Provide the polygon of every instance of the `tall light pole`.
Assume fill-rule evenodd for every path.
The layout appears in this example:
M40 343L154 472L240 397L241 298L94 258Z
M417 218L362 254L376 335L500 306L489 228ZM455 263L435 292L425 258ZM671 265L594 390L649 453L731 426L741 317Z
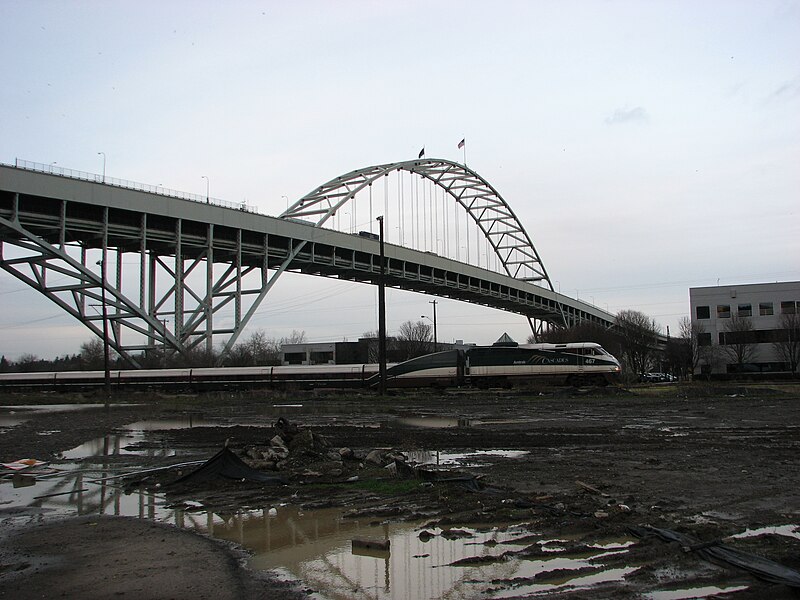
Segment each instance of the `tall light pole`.
M102 183L105 183L106 175L106 154L103 152L99 152L96 154L104 156L103 157L103 168L102 179Z
M384 227L383 216L378 216L379 228L380 264L378 288L379 286L379 327L378 331L379 343L379 393L383 396L386 392L386 322L385 297L385 264L384 241Z
M436 352L438 351L438 346L437 323L437 318L436 305L439 303L435 300L433 300L428 303L433 305L433 318L432 320L433 326L434 342L433 351ZM422 315L421 318L431 319L425 315Z
M106 266L106 260L103 259L96 262L101 268L101 288L103 331L104 355L104 383L106 398L106 405L108 405L110 394L110 362L109 349L108 326L108 317L106 297L106 277L107 273Z
M210 204L210 195L209 193L210 189L210 185L209 178L206 176L201 176L201 178L206 180L207 185L207 189L206 202Z
M282 195L281 198L286 200L286 209L288 212L289 205L289 201L288 196L284 195Z

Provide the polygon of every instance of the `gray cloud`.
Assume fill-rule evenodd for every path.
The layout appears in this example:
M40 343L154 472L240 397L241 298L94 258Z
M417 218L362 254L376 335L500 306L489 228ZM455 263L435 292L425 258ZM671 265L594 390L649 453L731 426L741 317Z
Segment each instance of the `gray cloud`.
M611 125L630 123L640 123L647 122L649 118L645 110L642 107L638 106L633 108L619 108L615 110L613 114L605 119L606 124Z

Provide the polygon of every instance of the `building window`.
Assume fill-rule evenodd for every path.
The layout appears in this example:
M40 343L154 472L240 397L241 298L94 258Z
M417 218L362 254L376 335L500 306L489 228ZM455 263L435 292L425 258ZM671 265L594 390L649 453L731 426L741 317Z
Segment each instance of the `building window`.
M710 310L709 306L696 306L696 315L697 319L710 319Z
M711 333L698 333L697 340L698 346L711 346L712 340Z
M306 361L306 356L305 352L297 352L293 353L284 353L284 362L291 365L298 364L302 364Z
M310 364L326 364L334 362L334 353L331 351L312 351L310 354Z
M759 316L769 316L773 315L773 303L769 302L763 302L759 304Z
M717 305L717 318L722 319L726 319L731 317L730 305Z
M739 317L752 317L752 307L749 303L747 304L739 304L737 313Z
M796 308L797 302L793 301L781 301L781 314L796 314Z

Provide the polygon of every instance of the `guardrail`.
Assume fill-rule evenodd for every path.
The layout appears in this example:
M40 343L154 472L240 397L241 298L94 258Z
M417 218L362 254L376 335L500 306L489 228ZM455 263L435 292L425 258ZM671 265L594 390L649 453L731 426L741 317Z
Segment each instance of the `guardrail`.
M236 203L210 197L174 190L160 186L155 186L107 176L62 167L52 164L48 165L19 159L15 159L14 168L32 171L107 185L144 192L201 203L207 203L226 208L258 214L259 212L254 206L248 205L244 202Z

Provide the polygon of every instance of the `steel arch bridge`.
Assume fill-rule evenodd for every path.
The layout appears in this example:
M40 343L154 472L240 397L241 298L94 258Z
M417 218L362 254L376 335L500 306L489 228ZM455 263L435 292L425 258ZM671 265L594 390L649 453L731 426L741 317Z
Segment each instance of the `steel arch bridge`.
M23 161L14 166L0 164L0 267L58 305L103 338L98 302L108 307L109 345L133 366L138 366L137 352L158 350L187 355L204 348L210 352L216 339L224 339L223 353L230 350L281 274L290 271L376 284L380 270L378 244L374 239L331 230L332 218L350 208L355 217L357 196L366 191L372 203L372 187L394 172L426 181L440 196L427 192L409 204L400 184L397 219L407 221L404 211L420 204L433 212L422 213L423 227L436 222L453 225L447 206L458 212L491 249L498 269L492 272L485 254L486 268L472 264L466 228L466 263L458 250L459 221L455 221L456 258L390 243L385 261L389 286L481 304L524 315L539 331L544 323L560 326L587 320L604 325L613 324L613 315L556 292L532 241L508 204L487 181L464 165L441 159L421 159L366 167L334 178L293 203L279 218L259 215L249 207L122 180ZM136 261L122 261L124 254L135 254Z
M499 258L506 274L513 278L553 288L544 266L528 234L506 201L485 179L464 165L443 159L422 159L372 166L356 170L332 179L299 200L282 214L282 218L312 218L316 227L320 227L349 202L353 201L357 194L393 172L406 171L426 179L438 186L467 213L484 235Z

